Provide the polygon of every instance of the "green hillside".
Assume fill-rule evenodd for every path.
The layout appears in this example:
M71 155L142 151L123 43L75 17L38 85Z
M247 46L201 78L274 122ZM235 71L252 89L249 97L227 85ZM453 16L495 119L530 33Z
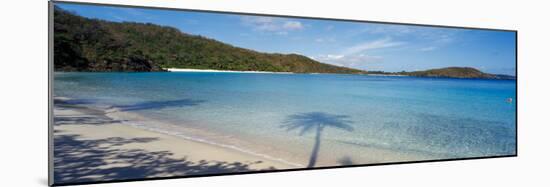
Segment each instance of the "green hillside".
M474 68L468 67L446 67L448 68L433 69L422 71L404 72L399 74L405 75L423 77L437 77L460 78L473 78L494 79L513 79L516 77L505 75L501 75L485 73L481 71Z
M321 63L304 56L296 54L278 54L264 53L237 47L204 37L184 33L175 28L146 23L115 22L86 18L56 7L54 11L54 64L56 71L126 71L130 72L141 71L162 71L162 68L183 68L252 71L262 71L308 73L367 73L363 71Z
M422 77L445 78L464 78L487 79L516 79L516 77L509 75L495 74L485 73L477 69L469 67L445 67L447 68L432 69L420 71L415 71L409 72L405 71L397 72L373 71L368 71L367 74L376 75L394 75L409 76Z

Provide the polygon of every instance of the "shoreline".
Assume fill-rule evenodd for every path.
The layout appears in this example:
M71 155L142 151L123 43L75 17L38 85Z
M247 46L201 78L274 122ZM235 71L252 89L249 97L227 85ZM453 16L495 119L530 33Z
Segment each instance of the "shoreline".
M176 126L163 122L145 117L140 114L129 112L124 112L116 109L106 114L110 118L118 120L133 119L126 121L122 122L123 124L139 129L162 134L172 136L189 141L207 144L218 148L227 149L249 155L259 157L263 159L282 163L294 167L304 167L304 165L292 162L248 149L239 147L229 143L219 143L222 142L228 142L221 140L214 140L211 138L203 138L206 137L211 137L224 136L219 134L210 132L205 132L204 130L200 129ZM150 122L154 122L156 126L162 126L165 128L155 127L151 127ZM192 134L202 134L200 135L190 135ZM235 144L240 144L244 142L242 142ZM169 130L173 128L176 129Z
M117 145L121 143L114 142L115 146L108 146L109 150L115 150L121 154L129 154L137 150L144 153L139 155L156 155L158 151L167 153L166 158L175 159L170 163L177 163L195 165L205 163L209 165L230 164L229 169L239 165L239 170L225 170L202 168L189 170L188 166L165 173L154 173L143 177L153 177L184 176L200 174L233 173L243 171L274 170L300 168L306 168L305 164L310 156L310 148L314 140L307 138L306 142L294 145L286 144L269 144L273 138L263 139L259 141L254 137L247 135L236 136L231 134L194 127L193 122L186 122L186 125L174 124L172 122L148 117L136 112L132 112L99 103L89 103L75 99L54 96L54 112L55 122L54 129L55 149L67 147L58 143L57 139L69 138L72 146L71 152L92 149L103 149L103 145L97 145L93 147L84 147L91 142L99 142L122 139L130 145ZM433 156L423 153L405 152L368 145L353 144L348 142L329 142L324 142L324 146L327 147L346 144L340 152L335 153L326 148L321 150L323 156L319 157L314 167L394 162L430 159ZM102 169L92 168L100 172L115 168L121 168L116 161L110 161L109 156L91 154L95 157L100 157L107 162L96 165ZM66 163L56 164L56 171L62 171L61 174L65 173L61 167L73 165L70 161ZM151 167L142 172L157 171L155 164L145 163ZM85 156L76 160L84 160L90 159ZM146 142L138 142L143 139L153 139ZM131 168L134 163L124 166ZM64 156L55 155L54 158L60 158ZM104 175L99 175L99 179L103 179ZM139 141L134 143L134 139Z
M310 155L309 149L314 140L307 140L306 150L296 150L296 148L303 149L295 145L290 147L287 143L283 146L266 144L263 140L260 144L249 136L239 137L205 129L183 126L160 120L150 118L138 113L122 111L117 108L113 108L106 105L95 105L72 103L70 98L54 97L58 100L67 100L70 106L68 107L80 107L86 110L96 110L88 113L98 113L115 122L119 126L123 126L130 131L145 131L160 136L168 136L175 139L166 150L171 151L176 144L190 142L206 145L199 149L216 150L226 152L236 152L242 157L252 158L264 162L275 163L271 165L278 169L299 168L304 168ZM427 159L420 155L403 155L402 153L392 150L374 147L355 146L347 148L339 157L329 156L324 156L318 159L316 167L343 165L350 165L340 161L343 159L349 159L351 153L354 163L361 163L366 164ZM368 152L368 154L357 154L359 150ZM102 127L103 131L111 130L107 127ZM229 161L225 158L219 158L222 160ZM208 158L208 154L204 157L199 158ZM85 131L80 134L89 133ZM64 111L71 111L65 108ZM59 114L55 112L55 117ZM346 144L341 142L337 144ZM55 109L57 109L57 102Z
M165 70L169 72L195 72L214 73L247 73L266 74L296 74L293 72L280 72L260 71L243 71L225 70L205 69L198 69L178 68L162 68Z

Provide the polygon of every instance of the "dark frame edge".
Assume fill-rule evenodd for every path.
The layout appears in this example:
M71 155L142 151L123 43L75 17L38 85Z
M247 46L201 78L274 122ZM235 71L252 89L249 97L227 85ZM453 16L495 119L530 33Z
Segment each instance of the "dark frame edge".
M129 182L190 178L239 175L254 174L273 173L295 171L307 171L333 169L374 166L380 166L406 164L429 163L454 161L475 160L518 157L518 100L518 78L518 30L512 29L503 29L457 26L424 24L395 22L361 20L332 18L318 17L296 16L269 14L207 10L197 9L175 8L148 6L101 3L50 0L48 3L48 111L48 186L60 186L83 185ZM185 176L158 177L135 179L128 179L104 181L80 182L56 184L53 178L53 93L53 29L53 19L54 13L53 8L55 3L64 3L86 5L91 5L110 6L128 8L137 8L161 10L184 11L233 14L242 15L265 16L292 18L322 20L343 21L365 23L388 24L394 24L412 26L418 26L444 28L466 29L496 31L515 32L515 38L516 90L516 121L515 125L516 135L515 154L478 157L457 158L396 162L351 165L345 166L331 166L311 168L304 168L258 171L253 171L230 173L223 173Z
M53 36L54 32L53 28L54 24L53 22L54 16L54 10L53 12L54 5L54 1L49 1L48 4L48 17L47 15L48 23L48 71L47 76L48 84L47 82L48 88L48 141L47 139L48 145L48 177L47 181L49 186L53 186L55 181L54 182L53 157L54 156L53 149L53 127L54 123L53 114L53 83L54 85L53 78L53 61L54 57L53 46L54 48L53 40Z
M515 155L518 156L518 144L519 146L518 139L519 141L518 135L519 135L518 131L519 115L518 113L519 109L518 110L519 104L519 91L518 93L519 87L519 79L518 68L519 70L518 61L518 54L519 56L518 49L518 42L519 44L518 35L518 30L514 31L515 35L515 63L516 69L515 73L516 79L515 78L516 88L516 99L515 106L516 110L515 113L516 117L515 130L515 138L516 142L515 147L515 151L516 151Z

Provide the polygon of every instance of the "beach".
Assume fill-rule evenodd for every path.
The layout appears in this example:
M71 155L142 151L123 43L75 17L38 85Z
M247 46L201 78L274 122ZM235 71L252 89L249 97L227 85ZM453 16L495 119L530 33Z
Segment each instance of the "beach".
M63 98L56 98L54 134L55 150L54 156L55 178L56 182L82 182L141 178L198 175L218 173L228 173L263 170L284 169L296 167L294 166L214 145L184 139L161 133L145 130L128 125L127 122L110 118L104 111L73 104L67 104L63 102Z
M167 68L163 70L165 70L171 72L196 72L215 73L255 73L274 74L293 74L293 72L280 72L262 71L243 71L225 70L206 69L197 69L179 68Z

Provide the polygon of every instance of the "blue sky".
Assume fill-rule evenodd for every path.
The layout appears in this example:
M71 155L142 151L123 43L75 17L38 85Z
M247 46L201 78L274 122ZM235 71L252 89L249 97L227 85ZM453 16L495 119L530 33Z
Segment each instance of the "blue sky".
M301 54L325 63L367 70L398 71L412 71L453 66L472 67L491 73L515 75L515 36L513 32L430 27L350 22L310 19L302 19L213 13L184 11L178 11L87 5L66 4L58 3L59 7L76 13L81 16L119 22L129 21L136 22L145 22L174 27L186 33L200 35L237 46L263 52L280 53L294 53Z

